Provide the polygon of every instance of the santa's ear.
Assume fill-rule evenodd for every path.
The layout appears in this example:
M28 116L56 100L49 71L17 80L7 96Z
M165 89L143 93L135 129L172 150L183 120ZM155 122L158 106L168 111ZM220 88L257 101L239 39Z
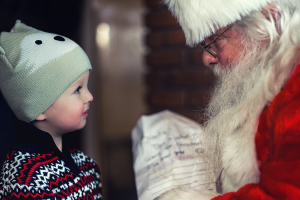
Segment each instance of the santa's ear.
M39 115L35 120L36 121L42 121L46 119L46 115L43 113Z
M277 6L278 5L276 5L272 3L268 3L266 7L265 8L261 10L262 14L264 15L266 19L270 21L272 20L276 21L275 22L279 20L281 16L280 12Z

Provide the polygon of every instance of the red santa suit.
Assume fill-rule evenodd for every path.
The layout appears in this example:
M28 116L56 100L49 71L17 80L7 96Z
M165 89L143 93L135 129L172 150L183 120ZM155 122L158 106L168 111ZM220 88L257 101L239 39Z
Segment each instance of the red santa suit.
M248 184L241 188L236 192L232 192L213 198L213 200L260 199L270 200L281 199L300 199L300 133L300 64L296 70L280 93L279 92L272 102L269 107L265 108L260 117L258 129L255 140L256 143L257 157L260 167L261 173L259 183L255 184Z

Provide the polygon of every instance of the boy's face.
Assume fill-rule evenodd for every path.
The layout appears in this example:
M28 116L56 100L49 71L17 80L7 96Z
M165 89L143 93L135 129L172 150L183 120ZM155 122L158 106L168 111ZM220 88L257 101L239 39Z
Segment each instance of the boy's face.
M69 86L61 96L43 113L45 118L46 126L45 130L51 134L55 134L56 136L73 131L78 130L84 127L86 123L86 119L88 115L88 111L90 103L93 99L92 95L89 91L87 86L89 77L89 71L87 71L77 79L73 84Z

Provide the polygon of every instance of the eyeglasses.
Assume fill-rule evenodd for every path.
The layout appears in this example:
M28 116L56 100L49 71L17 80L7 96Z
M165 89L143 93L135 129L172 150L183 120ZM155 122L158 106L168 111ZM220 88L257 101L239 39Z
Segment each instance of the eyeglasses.
M217 39L224 34L230 27L231 29L231 26L229 26L229 27L222 32L222 33L212 40L209 44L205 45L204 42L203 42L199 44L200 46L201 47L207 52L215 58L216 58L216 55L209 50L209 49L213 48L210 46L219 40Z

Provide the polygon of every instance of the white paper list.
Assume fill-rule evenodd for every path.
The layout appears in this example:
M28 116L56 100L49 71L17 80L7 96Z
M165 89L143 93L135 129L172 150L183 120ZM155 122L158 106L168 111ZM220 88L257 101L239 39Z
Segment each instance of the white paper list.
M202 129L199 124L187 118L169 111L162 111L162 112L147 116L142 116L135 127L132 132L135 177L138 195L139 200L151 200L168 190L177 186L185 186L197 189L204 189L209 183L205 183L205 176L207 172L202 157L204 150L202 146Z

